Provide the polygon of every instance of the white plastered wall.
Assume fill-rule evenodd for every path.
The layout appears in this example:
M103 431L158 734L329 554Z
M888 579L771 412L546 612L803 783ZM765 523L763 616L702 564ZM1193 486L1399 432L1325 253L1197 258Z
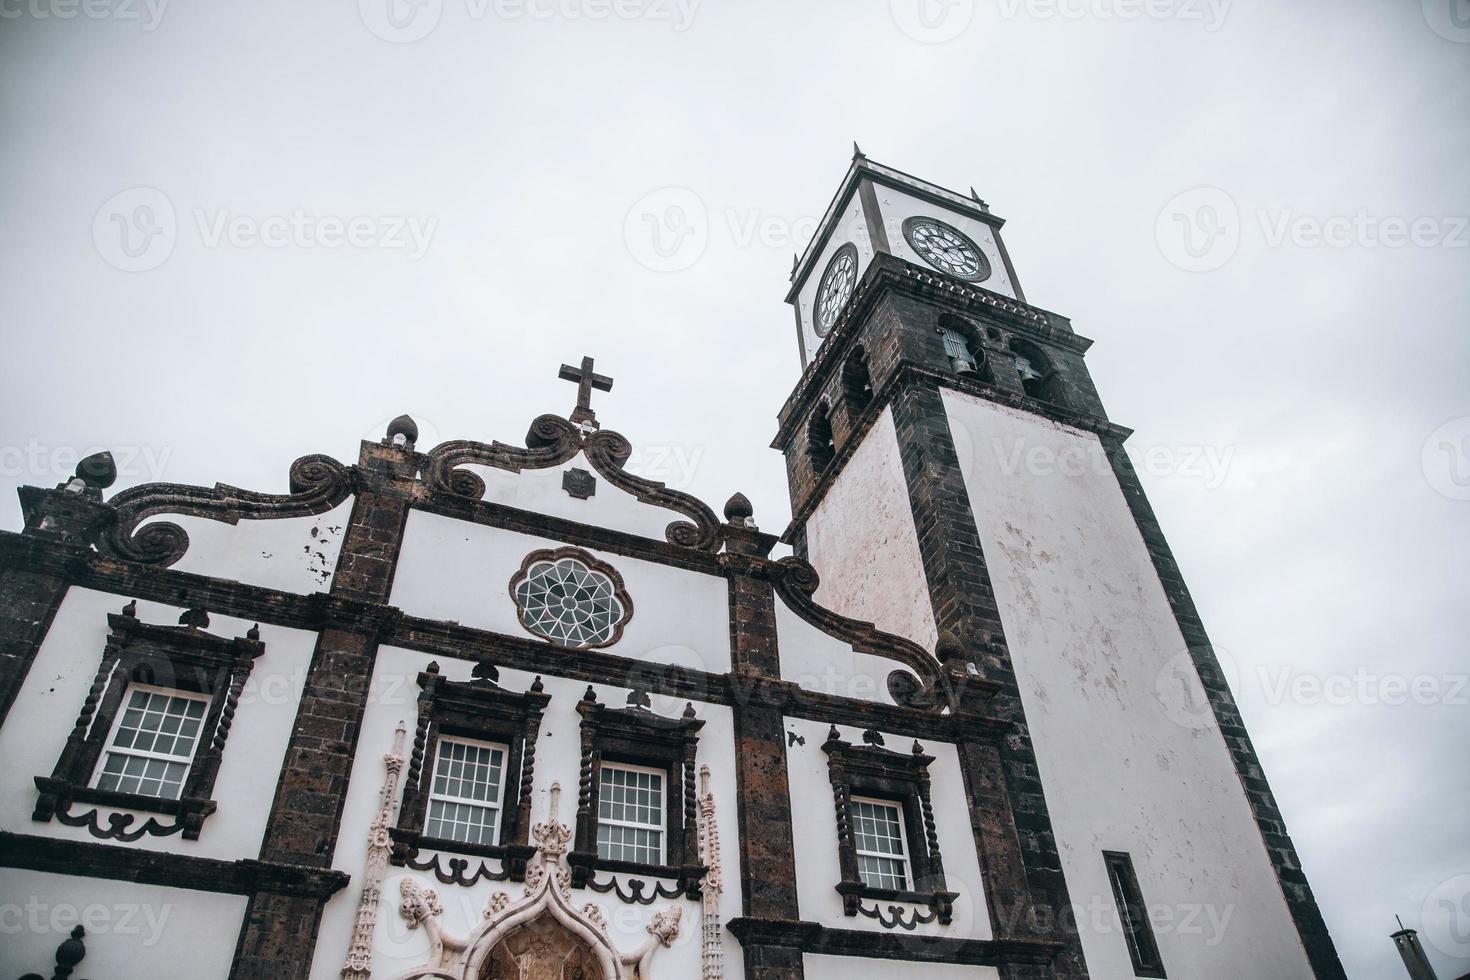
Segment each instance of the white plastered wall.
M562 547L564 543L415 510L409 516L390 601L408 614L521 637L534 638L520 624L508 585L532 551ZM620 641L605 650L622 656L719 673L729 671L728 586L723 578L643 560L591 550L590 554L615 568L623 578L634 608Z
M385 772L383 757L392 747L394 727L402 720L406 725L405 759L411 749L418 673L436 658L446 679L469 681L473 664L393 647L380 649L347 794L333 866L354 876L352 883L327 902L310 976L314 980L337 980L348 947L360 899L369 828L375 815ZM463 939L480 919L487 900L497 891L505 891L514 899L524 894L521 883L481 881L470 887L438 884L432 874L389 865L383 889L374 944L374 976L394 977L428 959L428 941L422 929L409 930L398 911L400 877L409 874L436 891L445 911L440 921L446 933ZM574 829L580 768L580 717L575 708L587 684L544 675L545 693L550 696L537 743L532 824L547 819L551 784L561 784L560 820ZM699 736L698 765L709 764L721 842L725 889L721 904L722 922L740 915L738 823L734 763L733 721L728 707L695 702L695 710L706 722ZM651 905L627 905L613 895L573 890L574 904L596 903L604 910L615 945L630 953L648 938L646 928L655 912L675 903L683 909L679 936L672 947L656 952L652 967L655 978L698 977L700 904L692 901L658 899ZM499 684L508 691L526 691L535 675L502 668ZM684 700L653 696L652 711L677 719L686 707ZM739 944L728 936L724 945L727 976L742 976ZM628 689L593 685L601 702L611 707L624 707Z
M903 223L908 217L919 216L934 217L960 230L979 246L991 267L991 276L975 285L1012 298L1016 297L1015 287L1003 260L995 234L987 223L887 186L876 184L875 189L889 246L895 255L923 268L933 268L910 247L902 232Z
M845 616L874 623L880 630L906 637L932 651L937 635L891 409L886 407L806 523L808 556L821 578L815 600Z
M843 913L842 898L834 888L841 881L832 786L829 778L828 757L822 747L830 727L825 723L787 717L788 744L787 755L793 819L798 900L801 919L834 928L885 932L877 920L861 915L849 917ZM936 758L929 768L936 829L949 889L957 894L951 924L928 923L904 935L988 940L992 936L958 754L953 744L920 740L926 752ZM914 739L883 733L888 750L909 753ZM855 745L863 744L861 727L837 726L844 740Z
M1219 732L1169 710L1172 701L1160 693L1187 649L1137 527L1095 436L948 390L944 398L1021 692L1051 818L1090 970L1097 977L1132 976L1127 950L1116 921L1102 850L1130 852L1145 900L1156 916L1155 934L1168 975L1201 980L1237 980L1241 977L1309 978L1312 974L1227 750Z
M83 925L86 954L74 974L79 977L148 978L152 980L226 980L247 901L244 897L93 878L84 878L10 868L0 869L0 974L7 977L30 973L51 976L57 947L77 924Z
M328 512L291 518L243 520L233 525L196 516L164 514L153 520L177 524L189 535L189 547L181 559L172 566L173 570L206 575L299 594L329 590L354 501L350 497Z
M632 493L619 489L598 473L581 452L575 458L559 466L515 472L487 466L467 465L459 468L477 474L486 484L485 500L572 521L664 541L666 528L671 522L688 520L680 512L640 502ZM701 447L679 446L635 446L626 469L679 489L688 484L700 462ZM561 486L565 475L571 469L580 469L596 477L595 493L584 500L572 496Z
M91 842L97 841L86 828L65 826L56 819L41 824L30 819L38 795L33 781L36 775L50 776L92 684L108 635L107 614L119 612L126 598L73 586L63 600L0 733L0 752L7 762L0 775L0 825L12 832ZM213 793L219 808L206 819L198 841L185 841L181 835L147 836L123 846L230 860L257 857L316 638L313 633L262 624L260 628L265 650L252 669L228 738ZM136 616L147 624L176 625L182 609L140 600ZM213 614L207 632L226 637L243 636L252 623ZM173 818L140 812L135 827L153 815L166 824ZM72 878L79 895L93 883ZM71 812L81 814L92 808L91 804L74 804ZM99 807L102 826L115 808Z

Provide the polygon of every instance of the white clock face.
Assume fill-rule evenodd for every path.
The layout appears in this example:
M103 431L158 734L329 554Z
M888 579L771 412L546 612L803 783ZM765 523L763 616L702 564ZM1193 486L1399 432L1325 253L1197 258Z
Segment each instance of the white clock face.
M991 272L989 263L975 242L957 229L937 219L925 217L910 217L903 222L903 232L906 240L916 253L934 268L967 281L978 282L989 278Z
M857 277L858 256L855 246L850 242L840 247L829 262L819 284L815 302L815 328L818 335L824 337L830 332L854 290Z

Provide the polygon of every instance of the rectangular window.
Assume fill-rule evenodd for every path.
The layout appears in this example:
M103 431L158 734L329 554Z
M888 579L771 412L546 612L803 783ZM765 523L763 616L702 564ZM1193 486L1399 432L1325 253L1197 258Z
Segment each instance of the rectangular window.
M1136 874L1129 853L1104 851L1104 856L1121 924L1136 976L1148 978L1164 978L1166 975L1152 931Z
M128 793L170 800L178 800L197 745L208 702L207 698L171 690L134 686L128 690L126 707L115 725L96 783L98 789Z
M475 844L493 845L497 843L501 806L501 794L506 754L505 746L443 737L439 739L436 764L429 799L425 835L431 838Z
M853 797L851 801L852 828L860 878L868 888L908 891L908 875L903 829L903 815L900 807L893 803L867 798Z
M658 865L664 864L665 809L664 804L664 772L655 769L611 764L600 767L597 834L598 855L600 859Z

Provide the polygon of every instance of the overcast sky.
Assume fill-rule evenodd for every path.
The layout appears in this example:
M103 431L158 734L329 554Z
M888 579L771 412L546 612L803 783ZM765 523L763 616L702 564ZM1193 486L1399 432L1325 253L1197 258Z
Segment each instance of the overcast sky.
M1026 295L1097 341L1087 360L1112 418L1130 428L1145 483L1217 644L1234 663L1236 692L1350 976L1403 977L1390 939L1394 913L1419 926L1443 978L1470 971L1470 692L1465 687L1470 460L1470 7L1465 1L978 0L767 2L704 0L392 0L188 4L151 0L0 0L0 392L0 527L21 526L12 486L61 481L81 451L111 447L129 485L156 479L284 491L288 463L312 451L354 461L357 443L406 410L420 422L425 448L442 438L520 440L534 415L572 406L556 366L589 353L617 385L597 401L601 420L641 447L635 466L719 504L737 488L753 499L759 524L779 531L789 515L773 417L800 373L791 313L782 302L792 258L836 188L856 138L870 157L962 191L972 184L999 215Z

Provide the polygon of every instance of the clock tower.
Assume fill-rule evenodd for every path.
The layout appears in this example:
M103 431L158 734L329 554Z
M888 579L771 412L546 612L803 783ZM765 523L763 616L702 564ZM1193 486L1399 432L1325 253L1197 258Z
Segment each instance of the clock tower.
M869 160L855 147L853 161L805 253L797 258L787 299L794 308L803 375L781 411L774 446L786 455L793 519L785 538L821 577L816 599L839 612L908 638L996 685L991 706L1011 727L1002 749L1004 808L974 807L975 840L1000 835L1017 841L1018 864L984 867L985 900L993 935L1058 943L1057 977L1344 977L1343 971L1217 658L1123 445L1131 432L1108 418L1084 362L1090 344L1066 318L1029 303L1002 238L1003 222L974 191L963 195ZM966 772L972 796L987 794L979 773Z

